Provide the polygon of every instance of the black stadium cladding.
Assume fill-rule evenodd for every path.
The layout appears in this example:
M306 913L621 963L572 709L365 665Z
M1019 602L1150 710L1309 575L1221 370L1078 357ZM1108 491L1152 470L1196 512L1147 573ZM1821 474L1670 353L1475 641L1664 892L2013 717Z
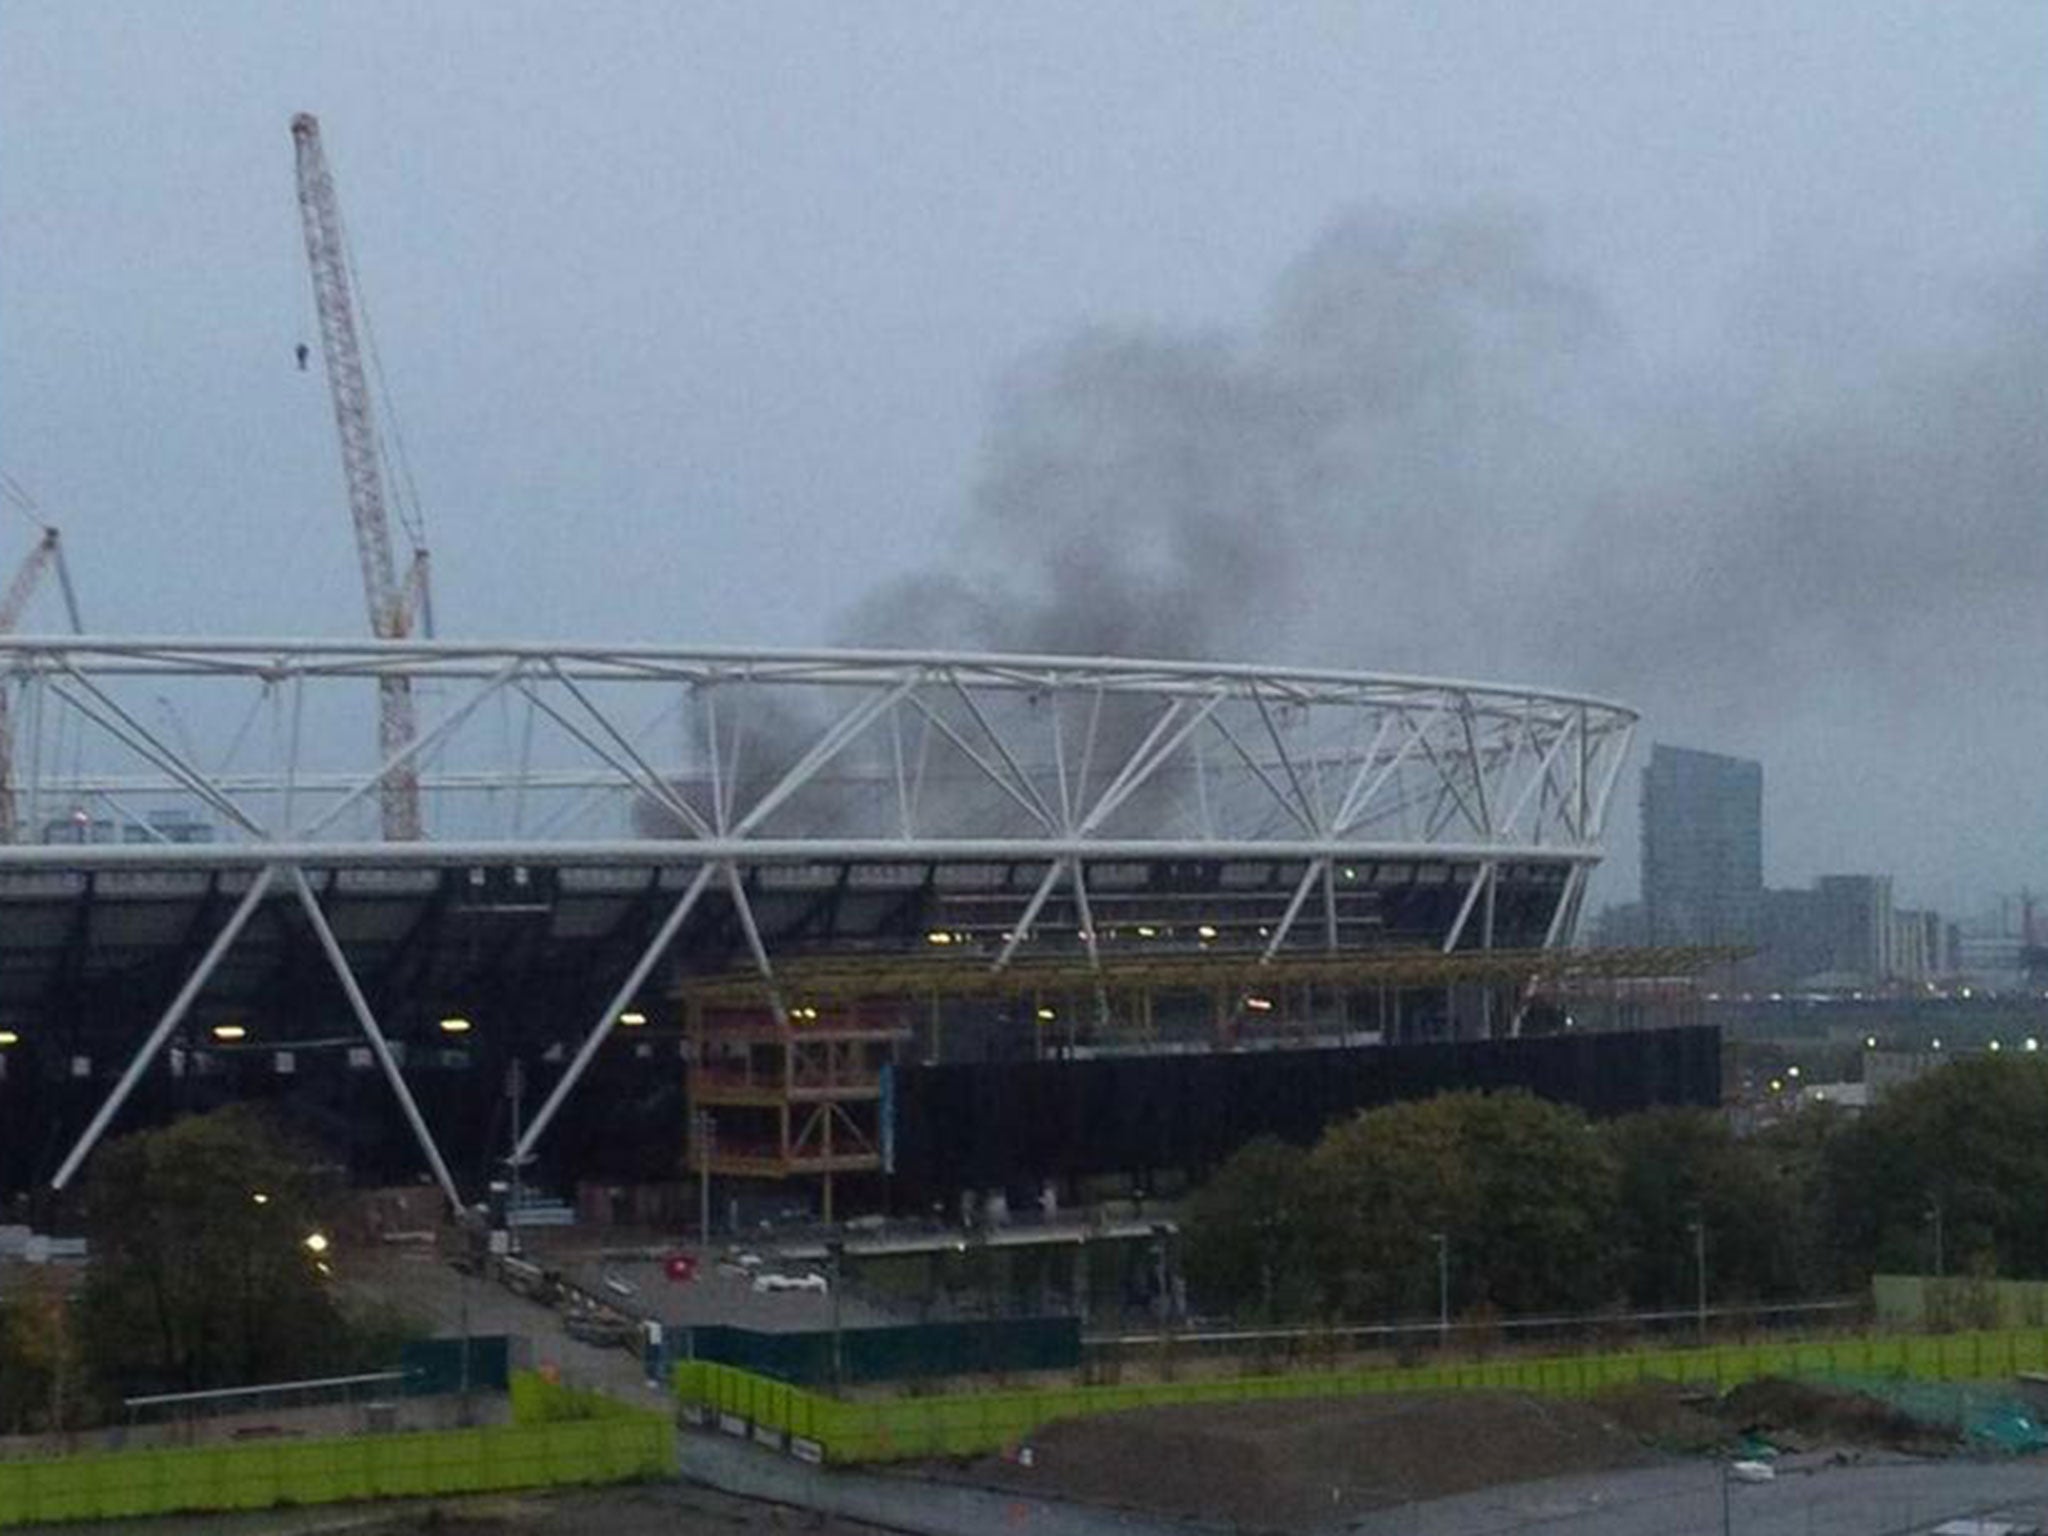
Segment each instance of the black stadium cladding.
M1327 1124L1362 1109L1459 1090L1524 1090L1603 1118L1655 1107L1715 1107L1721 1095L1720 1030L1713 1025L1675 1028L1315 1050L1279 1050L1025 1062L968 1062L899 1068L894 1201L907 1210L967 1188L1024 1188L1045 1179L1214 1167L1247 1140L1266 1133L1305 1145Z

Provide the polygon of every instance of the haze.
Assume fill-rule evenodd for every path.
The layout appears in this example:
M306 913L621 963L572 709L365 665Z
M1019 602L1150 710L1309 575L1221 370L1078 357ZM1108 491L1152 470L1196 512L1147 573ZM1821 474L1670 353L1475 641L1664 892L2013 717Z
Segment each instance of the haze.
M774 645L867 639L1196 654L1547 683L1609 693L1644 710L1648 737L1762 758L1772 883L1839 869L1895 873L1901 901L1958 910L2047 875L2035 838L2048 761L2048 325L2046 7L2035 4L1064 5L11 5L0 11L0 461L64 527L90 625L102 633L359 634L365 627L323 378L292 360L316 336L293 195L289 116L320 115L392 393L430 525L443 634ZM1632 802L1616 807L1607 895L1634 888Z

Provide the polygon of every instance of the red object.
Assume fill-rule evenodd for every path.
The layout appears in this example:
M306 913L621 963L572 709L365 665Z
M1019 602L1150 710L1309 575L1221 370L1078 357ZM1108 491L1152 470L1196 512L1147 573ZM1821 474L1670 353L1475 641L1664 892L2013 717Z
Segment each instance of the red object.
M693 1255L683 1253L671 1254L665 1261L664 1266L667 1278L673 1282L690 1282L695 1280L697 1269L697 1261Z

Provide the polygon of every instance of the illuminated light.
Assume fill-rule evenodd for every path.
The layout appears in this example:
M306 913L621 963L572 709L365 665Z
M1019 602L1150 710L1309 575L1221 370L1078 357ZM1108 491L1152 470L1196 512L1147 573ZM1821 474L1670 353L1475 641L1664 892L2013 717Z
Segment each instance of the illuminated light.
M928 943L935 946L942 946L949 945L954 941L951 933L939 930L934 930L927 933L926 938Z
M1343 871L1343 878L1347 881L1351 881L1356 879L1356 872L1354 868L1350 867L1345 867Z
M323 1232L315 1231L303 1238L303 1245L306 1250L317 1257L325 1254L331 1246L329 1238Z
M19 1044L21 1038L17 1032L10 1030L0 1030L0 1049Z
M252 1193L251 1199L253 1204L260 1206L268 1204L270 1200L270 1196L267 1193L260 1191Z
M1871 1035L1865 1037L1864 1044L1866 1049L1876 1049L1878 1045L1877 1037Z
M1248 996L1245 1000L1245 1006L1252 1011L1267 1012L1272 1010L1273 1004L1270 999L1262 996Z
M1136 930L1139 937L1149 939L1157 936L1157 930L1151 926L1140 925Z
M237 1024L220 1024L213 1026L211 1033L214 1039L224 1042L233 1042L243 1040L247 1032L244 1026Z
M324 1277L331 1277L333 1272L331 1266L322 1259L316 1262L316 1270Z
M1796 1063L1788 1067L1786 1071L1787 1076L1794 1079L1798 1078L1801 1074L1801 1069Z
M1988 1042L1988 1050L1992 1052L1997 1052L2001 1050L2001 1042L1994 1038Z
M2038 1038L2030 1036L2025 1039L2023 1043L2024 1050L2030 1052L2037 1052L2040 1048L2040 1042Z
M1050 1007L1038 1007L1036 1011L1036 1017L1042 1021L1052 1021L1057 1017L1054 1009Z
M1973 995L1973 989L1967 986L1960 989L1960 995L1962 999L1967 1000L1971 999Z
M1782 1079L1774 1078L1769 1081L1769 1088L1773 1093L1782 1091L1784 1085Z
M444 1033L453 1035L468 1033L472 1027L471 1021L464 1017L453 1016L441 1018L438 1028Z
M1218 935L1218 931L1213 925L1203 924L1197 927L1198 936L1204 940L1214 940Z
M1932 1050L1937 1051L1942 1050L1942 1043L1939 1037L1931 1039L1930 1046Z
M621 1027L636 1028L645 1026L648 1022L646 1013L635 1010L625 1012L620 1015L618 1022Z

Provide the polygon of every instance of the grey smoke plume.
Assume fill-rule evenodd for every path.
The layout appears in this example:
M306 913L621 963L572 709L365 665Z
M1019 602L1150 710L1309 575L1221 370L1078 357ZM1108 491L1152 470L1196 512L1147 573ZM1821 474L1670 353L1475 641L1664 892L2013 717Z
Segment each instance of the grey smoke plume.
M1999 650L2015 620L2036 652L2044 636L2030 611L2048 566L2041 522L2048 505L2048 340L2042 267L1988 290L1949 286L1872 313L1830 273L1757 296L1709 372L1652 374L1593 284L1558 266L1535 219L1517 210L1376 207L1346 216L1279 277L1266 314L1242 330L1198 334L1094 326L1024 361L1001 388L956 559L874 593L849 616L844 637L861 643L963 643L1019 650L1288 660L1363 668L1490 675L1602 690L1724 727L1753 724L1824 687L1911 693L1954 667L1956 643Z

